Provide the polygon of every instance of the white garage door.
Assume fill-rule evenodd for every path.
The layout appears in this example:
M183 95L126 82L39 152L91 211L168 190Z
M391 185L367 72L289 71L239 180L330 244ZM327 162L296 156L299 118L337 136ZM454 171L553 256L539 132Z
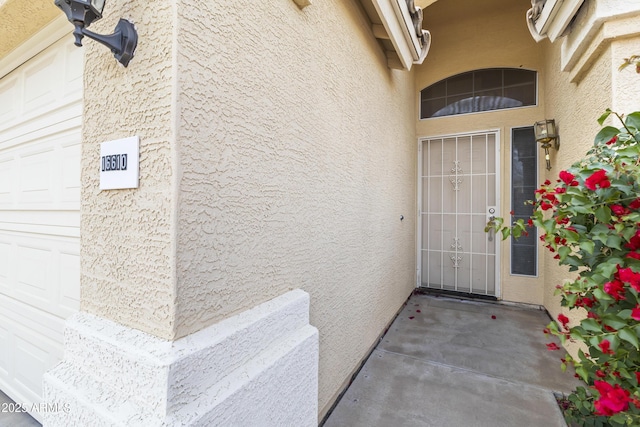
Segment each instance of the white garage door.
M29 404L41 402L43 373L55 365L62 357L64 320L79 309L79 235L80 157L83 59L82 50L73 45L71 36L66 36L0 79L0 388L17 402Z

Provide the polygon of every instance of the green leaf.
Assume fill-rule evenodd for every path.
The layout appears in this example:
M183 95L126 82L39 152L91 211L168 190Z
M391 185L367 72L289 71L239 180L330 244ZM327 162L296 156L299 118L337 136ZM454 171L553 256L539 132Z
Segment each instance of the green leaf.
M596 209L595 214L596 217L600 222L607 223L610 221L611 217L611 211L609 207L605 206L601 206Z
M628 114L625 120L625 124L626 126L631 128L640 129L640 112L635 112Z
M594 143L597 144L603 144L611 140L614 136L618 135L620 131L616 128L611 126L606 126L600 130L596 136Z
M593 254L595 244L593 241L589 240L585 240L585 241L580 242L580 248L585 252L591 254Z
M605 120L609 117L613 110L607 109L604 114L601 115L597 120L600 125L601 126L602 126Z
M629 328L625 328L618 331L618 336L623 340L628 342L634 346L637 350L640 346L640 343L638 339L638 336Z
M629 319L631 315L632 311L631 309L624 309L626 310L622 310L618 313L618 317L619 317L622 319Z
M580 366L575 369L576 373L582 378L584 382L588 382L588 373L586 369L584 367Z
M609 237L608 235L606 242L606 246L620 250L622 249L621 245L622 241L621 237L617 235L610 235Z
M627 322L615 315L607 315L603 317L603 323L617 330L623 328L627 326Z
M588 318L583 320L582 320L580 324L586 331L596 332L598 333L602 332L602 330L601 326L597 323L595 319Z

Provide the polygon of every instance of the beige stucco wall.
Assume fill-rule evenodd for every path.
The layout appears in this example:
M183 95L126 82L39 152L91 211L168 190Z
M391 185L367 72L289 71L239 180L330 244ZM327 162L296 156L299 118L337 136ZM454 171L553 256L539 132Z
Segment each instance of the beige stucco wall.
M552 45L545 41L548 61L545 72L547 87L546 109L549 117L553 117L556 121L561 139L561 148L552 171L545 175L545 179L556 180L559 172L581 158L591 146L594 138L600 128L596 120L611 104L611 66L612 60L610 50L605 51L582 81L575 84L569 82L569 73L559 72L559 43ZM555 286L577 276L576 272L569 273L567 269L559 266L552 258L554 255L545 250L545 294L544 305L555 318L559 312L559 298L554 297Z
M136 24L139 40L135 56L127 69L118 64L108 49L91 40L85 39L83 47L86 51L81 196L81 309L88 312L166 339L175 337L174 313L175 309L175 218L174 213L176 172L174 162L175 155L174 96L175 91L174 38L175 19L172 1L130 2L119 0L108 3L102 20L92 24L91 31L110 34L121 16ZM99 191L99 166L100 143L134 135L140 136L140 184L139 189Z
M47 1L0 0L0 45L0 58L6 55L54 19L59 14L59 10L54 4L53 0Z
M177 155L177 317L176 334L182 336L297 287L311 293L311 323L320 330L320 417L326 412L333 399L413 288L415 273L415 129L413 123L413 78L409 73L387 69L385 54L370 32L368 20L356 1L332 0L317 2L301 11L292 0L252 3L220 1L182 1L178 7L177 84L178 131L176 141Z
M508 219L511 208L510 191L510 179L511 169L510 160L511 128L529 126L545 117L544 106L545 81L542 77L544 70L543 48L532 40L525 24L524 17L530 5L528 1L494 0L487 2L478 2L474 0L448 0L436 2L425 10L425 27L431 32L433 40L431 50L423 65L416 68L416 110L415 117L419 117L419 106L420 90L443 79L460 73L477 69L496 67L511 67L539 71L539 106L421 120L417 124L417 137L423 137L491 130L500 130L501 188L501 216ZM542 305L544 292L543 280L540 274L537 278L510 275L510 245L508 240L501 243L501 296L503 300ZM543 154L541 150L539 169L540 178L544 169ZM539 259L539 273L544 269L544 259Z
M594 25L595 16L603 11L599 9L600 3L591 2L583 9L574 23L569 36L553 44L545 42L546 71L545 78L547 88L546 109L550 117L554 117L560 126L559 130L562 140L561 152L557 160L558 170L562 170L581 158L592 145L594 137L600 128L597 119L607 107L624 114L640 109L640 102L637 95L640 90L640 78L631 67L623 71L617 70L625 58L640 51L640 39L637 21L640 8L635 4L636 14L630 13L629 1L623 5L627 7L620 16L608 16L614 13L608 8L604 10L605 19ZM567 279L574 279L578 272L570 272L554 263L550 255L546 255L547 260L545 272L545 295L544 304L554 318L561 312L560 299L554 295L556 285ZM571 46L581 45L585 46L581 55L576 55L575 65L561 72L561 59ZM584 314L579 311L571 311L570 317L574 323ZM608 122L616 127L620 125L612 117ZM557 173L552 173L547 177L552 180L557 179ZM570 350L576 350L574 345Z

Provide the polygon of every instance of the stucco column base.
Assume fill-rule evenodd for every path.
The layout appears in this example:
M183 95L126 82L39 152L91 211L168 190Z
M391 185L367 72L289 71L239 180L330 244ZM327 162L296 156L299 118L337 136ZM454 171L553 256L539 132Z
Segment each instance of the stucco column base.
M318 392L318 331L309 324L309 295L300 290L295 290L179 340L168 342L147 334L86 313L79 313L68 320L65 333L65 355L63 361L44 376L44 401L51 406L69 409L43 414L45 426L252 426L317 426Z

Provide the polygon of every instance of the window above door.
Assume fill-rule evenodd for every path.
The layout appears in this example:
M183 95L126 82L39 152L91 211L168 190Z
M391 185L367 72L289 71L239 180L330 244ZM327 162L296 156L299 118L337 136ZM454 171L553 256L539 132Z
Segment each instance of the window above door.
M420 112L421 119L512 108L536 105L537 101L537 72L529 70L513 68L491 68L471 71L456 75L442 80L426 88L421 91Z

